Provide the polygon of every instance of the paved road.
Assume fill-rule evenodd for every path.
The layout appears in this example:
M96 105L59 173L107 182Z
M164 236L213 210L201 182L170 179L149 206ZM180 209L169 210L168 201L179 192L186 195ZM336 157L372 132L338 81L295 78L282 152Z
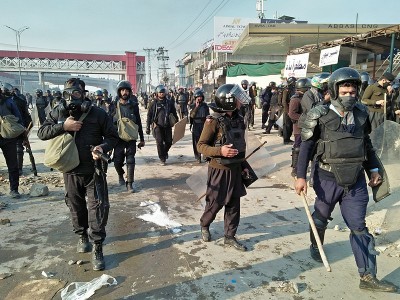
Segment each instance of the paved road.
M0 212L0 219L10 218L12 226L0 225L0 274L12 274L7 278L0 280L0 299L60 299L59 290L71 282L87 282L103 274L107 274L116 278L118 285L98 290L92 299L398 299L400 295L365 292L358 289L358 276L348 239L349 232L343 226L340 215L336 215L327 232L325 250L333 270L329 274L322 265L311 260L309 256L308 225L302 202L292 189L293 182L290 175L291 146L283 145L276 132L266 137L258 127L249 133L249 138L268 142L266 146L276 167L271 173L259 180L248 189L248 195L242 198L241 221L237 237L248 246L249 251L244 253L223 246L223 212L219 215L211 227L212 241L206 244L200 240L199 219L202 212L202 206L185 182L190 175L197 173L202 166L196 163L191 150L191 137L187 136L173 147L166 166L159 166L154 141L150 136L144 148L138 152L135 178L139 193L127 194L118 186L115 171L110 167L109 175L111 207L106 244L104 249L107 268L102 272L91 271L90 254L76 254L75 249L77 240L72 232L67 208L63 200L62 184L57 183L61 175L42 166L44 144L32 135L32 144L38 164L41 181L49 183L51 195L40 198L31 198L27 196L18 200L13 200L4 195L0 197L0 201L9 205ZM392 281L400 287L399 244L387 242L398 233L384 230L376 239L383 252L378 259L378 277ZM372 230L381 228L385 212L385 207L371 206L371 215L367 222ZM176 222L182 225L168 228L140 219L145 214L168 222ZM32 177L21 178L22 192L27 193ZM69 260L84 260L84 265L68 264ZM42 271L54 274L53 278L44 278ZM4 182L0 187L4 194L7 190ZM344 229L338 232L332 228L337 225ZM256 118L260 118L258 109ZM29 169L26 163L25 172Z

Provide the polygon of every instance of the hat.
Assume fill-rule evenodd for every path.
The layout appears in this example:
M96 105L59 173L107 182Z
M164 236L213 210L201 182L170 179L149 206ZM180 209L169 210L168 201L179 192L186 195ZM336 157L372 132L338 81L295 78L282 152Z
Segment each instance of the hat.
M395 76L391 73L390 72L386 72L383 74L383 78L387 79L387 80L391 81L395 80Z

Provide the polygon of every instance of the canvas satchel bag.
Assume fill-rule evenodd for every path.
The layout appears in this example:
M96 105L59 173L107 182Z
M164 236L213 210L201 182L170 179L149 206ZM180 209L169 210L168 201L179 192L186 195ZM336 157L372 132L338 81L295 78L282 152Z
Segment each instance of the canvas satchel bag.
M25 133L25 127L19 123L18 122L19 118L13 115L7 115L5 116L0 117L0 136L7 139L15 138L22 134L24 131Z
M118 132L119 137L123 140L127 142L138 139L138 130L139 126L132 120L128 118L124 117L121 117L121 112L120 107L118 102L117 105L119 116L119 118L117 122Z
M44 165L57 170L63 173L70 171L75 168L80 164L79 153L75 141L76 131L73 136L67 132L62 134L51 139L46 148L45 151ZM79 119L79 121L83 121L91 109L85 113L83 113Z

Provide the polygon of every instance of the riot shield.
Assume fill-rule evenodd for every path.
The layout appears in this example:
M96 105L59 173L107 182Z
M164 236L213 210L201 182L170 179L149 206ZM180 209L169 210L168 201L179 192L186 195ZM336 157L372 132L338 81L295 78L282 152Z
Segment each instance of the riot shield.
M259 178L263 177L274 169L276 165L271 156L264 146L254 135L246 135L247 145L246 156L250 155L247 159L248 164L251 166L252 172ZM185 181L194 193L199 199L205 196L206 191L208 170L208 165L205 165L195 170L191 176Z
M389 194L389 190L391 194L399 193L398 192L400 185L400 178L399 165L398 161L400 157L400 124L387 120L371 132L370 137L377 156L378 156L382 164L380 170L380 174L384 181L380 186L373 188L374 201L379 201Z
M174 144L184 137L185 133L186 125L188 123L188 119L189 118L185 117L182 119L174 125L173 140L172 144Z

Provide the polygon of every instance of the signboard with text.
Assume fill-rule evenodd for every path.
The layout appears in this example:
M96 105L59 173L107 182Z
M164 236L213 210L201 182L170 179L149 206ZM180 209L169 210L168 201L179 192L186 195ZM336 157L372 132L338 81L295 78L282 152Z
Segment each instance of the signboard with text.
M321 50L319 64L320 67L324 66L333 65L337 64L338 62L340 50L340 45L334 47Z
M287 55L284 73L284 77L288 78L292 76L297 78L301 78L306 77L309 58L309 53L303 53L305 54L291 55Z
M259 19L255 18L246 18L224 17L214 17L214 52L227 52L232 53L234 46L241 35L243 31L249 23L259 23Z

